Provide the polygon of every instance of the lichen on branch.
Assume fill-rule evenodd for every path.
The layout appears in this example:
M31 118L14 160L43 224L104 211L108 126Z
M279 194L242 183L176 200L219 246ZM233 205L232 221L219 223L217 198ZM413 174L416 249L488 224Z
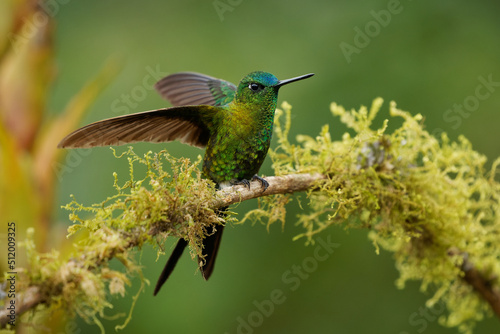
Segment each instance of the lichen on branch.
M445 302L449 313L438 320L445 326L458 326L461 331L470 332L475 322L496 311L498 316L500 280L500 185L495 179L500 159L495 160L490 170L486 166L486 157L472 149L471 143L461 135L455 143L444 134L436 139L424 129L421 115L414 116L397 108L393 101L390 105L390 114L403 120L403 125L392 133L387 133L387 119L380 129L372 129L372 122L382 104L382 99L376 99L370 109L363 107L358 111L348 111L332 102L331 111L355 133L345 133L340 141L332 141L327 124L316 138L302 135L297 136L298 145L291 144L287 137L290 125L290 106L284 103L282 111L278 112L277 133L279 145L272 153L276 176L291 173L320 173L328 176L327 181L321 183L319 191L312 189L307 192L310 210L298 216L298 223L306 230L296 238L305 237L311 242L313 235L334 224L340 224L346 228L367 228L377 251L382 248L393 253L400 276L396 283L402 289L408 280L421 280L421 291L434 293L427 303L428 308L439 302ZM494 296L489 300L466 280L463 264L465 260L479 270ZM279 124L283 113L286 117L285 124Z

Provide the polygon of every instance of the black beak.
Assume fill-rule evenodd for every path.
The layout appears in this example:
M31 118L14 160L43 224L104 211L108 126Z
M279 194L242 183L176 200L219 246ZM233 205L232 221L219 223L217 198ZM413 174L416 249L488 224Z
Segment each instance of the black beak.
M277 85L274 86L278 88L284 85L289 84L289 83L301 80L311 77L315 74L313 73L309 73L311 74L308 74L296 77L289 79L284 80L280 80Z

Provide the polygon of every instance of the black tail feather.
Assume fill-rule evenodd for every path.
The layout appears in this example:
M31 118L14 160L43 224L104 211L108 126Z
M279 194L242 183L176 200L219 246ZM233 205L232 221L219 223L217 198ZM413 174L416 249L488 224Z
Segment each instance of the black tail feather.
M203 278L206 280L208 280L212 273L215 265L215 262L220 244L224 228L223 224L216 226L217 230L211 235L207 237L203 240L203 248L204 260L198 259ZM224 216L226 211L228 207L224 207L217 210L217 215L220 217Z
M224 225L219 225L214 233L203 240L203 249L204 261L198 259L203 278L207 281L213 271L224 228ZM175 267L187 244L187 240L180 238L177 244L158 279L153 295L156 296L159 291L170 275ZM224 216L227 207L217 209L217 215L221 217Z
M187 245L187 240L180 238L175 248L165 266L157 282L153 295L156 296L159 291L170 275Z

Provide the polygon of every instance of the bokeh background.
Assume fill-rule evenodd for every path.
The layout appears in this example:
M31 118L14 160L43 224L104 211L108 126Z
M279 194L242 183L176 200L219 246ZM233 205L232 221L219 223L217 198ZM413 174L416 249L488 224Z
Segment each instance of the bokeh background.
M369 104L376 97L383 97L386 102L376 124L388 117L388 101L395 100L401 109L424 115L427 129L437 134L445 130L453 139L462 134L469 138L476 150L485 154L491 161L500 155L499 132L500 112L500 4L492 1L439 1L429 2L405 0L327 1L283 1L245 0L169 1L91 0L62 3L53 0L45 2L55 21L55 35L57 76L52 86L47 118L59 114L71 97L109 60L122 66L119 74L98 98L80 125L125 113L137 112L168 106L152 89L152 73L161 76L180 71L198 71L236 83L247 73L256 70L268 71L283 79L311 72L316 74L313 78L282 88L279 99L293 105L292 134L316 135L323 124L329 123L333 138L339 139L346 129L329 112L332 100L350 109ZM169 239L166 244L167 255L156 261L156 251L147 246L139 254L145 275L152 283L139 298L131 321L122 333L383 333L406 334L456 333L457 329L440 327L437 318L444 314L443 309L425 310L425 300L431 296L420 293L418 281L399 291L394 283L398 276L390 255L384 252L377 256L365 230L345 232L341 226L328 229L319 236L339 244L338 248L292 291L282 279L283 274L313 255L315 247L305 246L304 239L291 241L302 230L293 223L299 209L295 201L290 205L285 226L235 225L227 227L214 274L208 283L201 279L194 262L185 254L174 273L157 297L152 296L154 284L175 242ZM113 171L126 178L128 174L126 161L115 159L108 148L97 148L88 153L57 182L57 199L53 206L54 221L62 226L70 224L67 213L59 207L69 202L71 193L83 204L97 203L113 193ZM166 148L173 156L196 158L203 151L179 143L134 145L137 153ZM257 304L269 299L275 289L282 290L286 299L260 320L255 315ZM139 286L136 280L124 299L116 299L114 312L127 312ZM500 327L499 319L491 318L477 325L476 333L496 333ZM83 333L99 332L97 327L77 320L75 328ZM234 209L241 215L257 204L251 200ZM113 332L119 320L105 320L106 331ZM269 158L260 171L265 175L273 174ZM259 326L239 328L242 319ZM490 78L494 83L487 88L481 81ZM489 93L488 97L475 99L478 89L481 94ZM466 103L460 113L452 108ZM400 123L396 120L390 120L393 128Z

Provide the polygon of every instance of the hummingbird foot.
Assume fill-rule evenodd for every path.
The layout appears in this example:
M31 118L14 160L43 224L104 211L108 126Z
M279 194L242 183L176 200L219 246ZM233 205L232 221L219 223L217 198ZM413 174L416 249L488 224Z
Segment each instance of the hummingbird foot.
M255 174L252 178L251 180L254 181L254 180L258 180L261 184L263 188L262 192L266 192L264 191L269 187L269 183L263 178Z
M241 179L243 180L238 180L231 183L234 185L243 185L247 187L249 190L250 188L250 181L246 179Z
M243 185L250 189L250 181L258 180L263 188L262 192L263 192L269 187L269 183L263 178L256 174L250 179L252 180L245 179L237 180L230 183L233 185Z

